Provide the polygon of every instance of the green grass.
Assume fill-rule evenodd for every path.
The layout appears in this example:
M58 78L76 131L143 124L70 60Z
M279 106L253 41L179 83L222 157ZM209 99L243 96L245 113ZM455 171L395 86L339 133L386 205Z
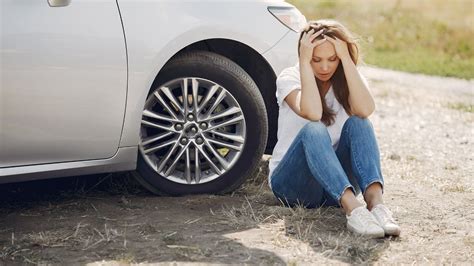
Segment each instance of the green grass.
M448 1L434 0L430 1L426 0L391 0L379 1L375 0L355 1L341 0L325 1L303 0L288 0L288 2L298 7L308 20L327 18L336 19L345 25L359 37L364 61L369 64L381 67L411 72L470 79L474 78L474 1L466 0Z
M449 103L448 106L448 108L464 112L474 113L474 105L470 104L462 103Z

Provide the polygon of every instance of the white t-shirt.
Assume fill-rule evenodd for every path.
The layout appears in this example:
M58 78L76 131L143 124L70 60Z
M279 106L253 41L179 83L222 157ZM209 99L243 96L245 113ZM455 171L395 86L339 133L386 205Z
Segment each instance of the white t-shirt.
M289 93L296 89L301 89L301 84L300 80L299 63L294 66L284 69L278 77L276 82L277 86L276 96L279 107L278 129L277 136L278 140L274 148L272 156L269 163L269 182L274 169L275 169L283 157L298 133L310 120L306 120L295 113L284 100ZM327 127L331 140L334 151L336 149L339 141L343 125L348 118L349 117L342 105L336 100L332 85L325 96L326 103L331 110L336 114L334 123Z

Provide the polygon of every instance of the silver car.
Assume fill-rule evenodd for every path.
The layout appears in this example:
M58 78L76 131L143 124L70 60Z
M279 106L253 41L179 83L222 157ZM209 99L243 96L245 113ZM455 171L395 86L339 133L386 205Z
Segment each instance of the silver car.
M171 195L228 192L236 188L255 171L264 151L270 152L276 141L277 108L275 94L275 76L285 67L296 63L297 30L306 20L295 7L283 1L261 1L84 0L1 0L1 4L0 91L0 183L85 174L134 170L139 181L154 193Z

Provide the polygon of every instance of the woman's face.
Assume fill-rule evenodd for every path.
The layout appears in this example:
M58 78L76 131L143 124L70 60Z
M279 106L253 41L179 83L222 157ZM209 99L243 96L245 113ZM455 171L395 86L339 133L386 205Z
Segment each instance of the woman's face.
M313 51L313 56L311 61L311 65L314 73L317 78L322 81L328 81L332 77L336 70L340 61L336 54L335 48L334 48L333 44L328 41L326 41L321 44L315 47Z

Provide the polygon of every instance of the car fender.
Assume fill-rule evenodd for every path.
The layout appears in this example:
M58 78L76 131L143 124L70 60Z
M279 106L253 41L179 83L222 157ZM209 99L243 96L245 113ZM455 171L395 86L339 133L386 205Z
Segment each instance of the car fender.
M250 16L257 16L261 18L259 25L254 27L249 22L234 23L242 17L228 17L223 24L224 17L212 17L212 19L204 19L194 16L181 16L185 18L168 28L164 27L161 32L153 25L163 25L163 17L153 16L154 13L144 7L139 8L141 16L137 18L133 16L138 12L132 8L138 6L125 0L126 6L119 0L127 46L128 62L128 87L126 111L120 147L134 146L138 145L140 124L143 106L152 84L159 72L170 58L186 47L197 42L210 39L224 39L233 40L245 44L261 54L267 51L273 46L287 33L288 29L276 20L268 11L265 3L257 3L261 8L255 7L249 8ZM160 11L161 13L171 14L178 11L182 13L189 11L188 7L176 10L176 5L164 5L164 9L169 8L168 12ZM152 7L158 8L161 3L151 1ZM240 3L245 6L250 3ZM205 11L205 7L200 7Z

